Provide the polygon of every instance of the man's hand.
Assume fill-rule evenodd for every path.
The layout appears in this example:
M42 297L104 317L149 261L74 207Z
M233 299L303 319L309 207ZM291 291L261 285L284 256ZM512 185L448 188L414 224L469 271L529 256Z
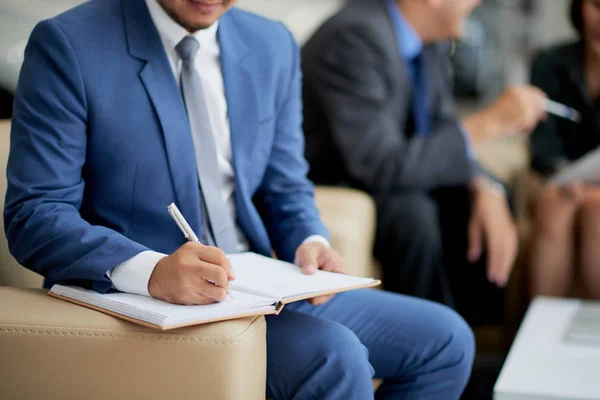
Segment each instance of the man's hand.
M489 281L494 283L500 287L504 287L508 281L517 254L518 246L517 230L511 215L505 198L489 189L486 185L478 181L473 185L474 207L468 229L468 238L469 242L468 257L469 261L475 262L482 256L484 242L486 244L487 254L487 273Z
M510 88L504 91L498 99L490 106L465 118L463 122L475 143L498 137L521 133L530 133L546 115L544 107L544 102L547 97L540 89L529 85L523 85Z
M188 242L172 254L160 260L157 264L149 280L148 289L152 297L164 300L170 303L186 305L203 305L223 301L226 297L226 292L229 288L229 281L235 279L229 260L223 251L215 247L206 246L199 243Z
M305 274L312 275L319 269L337 273L346 274L345 264L343 259L338 252L326 246L322 243L317 242L303 243L296 251L295 260L296 264L300 266ZM320 305L325 303L331 299L334 295L328 295L314 298L307 300L314 305Z

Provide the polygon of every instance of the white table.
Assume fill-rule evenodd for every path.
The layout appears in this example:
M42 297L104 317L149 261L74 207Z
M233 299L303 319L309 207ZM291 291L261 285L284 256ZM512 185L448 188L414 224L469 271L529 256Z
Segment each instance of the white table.
M581 304L579 300L569 300L545 298L538 298L531 304L494 389L494 400L600 400L600 347L583 346L566 343L565 337L571 321Z

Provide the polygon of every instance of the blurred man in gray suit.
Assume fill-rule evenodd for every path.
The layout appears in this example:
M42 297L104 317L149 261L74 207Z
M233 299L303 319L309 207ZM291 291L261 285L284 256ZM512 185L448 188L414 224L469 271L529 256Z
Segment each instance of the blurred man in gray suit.
M503 187L482 170L472 149L477 143L493 138L519 132L529 132L543 117L544 93L532 87L524 86L509 89L492 105L460 121L455 113L447 65L450 47L446 41L462 36L464 20L479 2L475 0L351 0L344 9L324 24L306 44L303 53L306 153L311 165L311 178L318 183L350 186L367 191L375 198L378 211L378 227L375 254L384 268L384 283L387 289L435 300L457 308L469 320L476 323L489 314L490 304L502 305L501 290L493 288L506 285L517 251L517 235Z

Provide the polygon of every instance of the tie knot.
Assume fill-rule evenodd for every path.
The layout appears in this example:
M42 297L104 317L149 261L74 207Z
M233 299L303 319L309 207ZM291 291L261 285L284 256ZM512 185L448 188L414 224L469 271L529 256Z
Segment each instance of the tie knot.
M193 60L196 55L199 48L199 44L197 40L191 36L187 36L180 41L176 47L176 50L183 61L188 61Z

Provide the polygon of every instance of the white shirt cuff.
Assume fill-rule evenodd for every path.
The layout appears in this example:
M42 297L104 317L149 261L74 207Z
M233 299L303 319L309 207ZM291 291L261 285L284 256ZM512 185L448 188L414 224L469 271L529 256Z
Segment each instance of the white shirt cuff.
M308 237L302 242L302 244L316 242L324 244L327 247L331 247L329 241L324 237L320 235L312 235Z
M152 251L144 251L124 262L118 265L107 273L108 278L112 281L114 288L122 292L142 295L150 297L148 290L148 283L155 267L160 260L167 255Z
M472 141L471 137L467 132L465 126L461 124L460 126L459 124L459 129L462 135L465 145L467 151L467 155L470 161L477 161L477 156L474 150Z

